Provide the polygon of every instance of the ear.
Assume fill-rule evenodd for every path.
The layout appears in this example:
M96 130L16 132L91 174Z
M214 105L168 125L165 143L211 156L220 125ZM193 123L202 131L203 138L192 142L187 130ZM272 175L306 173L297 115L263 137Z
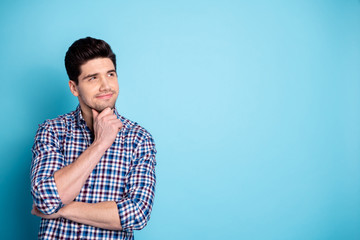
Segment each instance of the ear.
M76 81L70 80L69 81L69 86L70 90L75 97L79 96L77 85L75 82Z

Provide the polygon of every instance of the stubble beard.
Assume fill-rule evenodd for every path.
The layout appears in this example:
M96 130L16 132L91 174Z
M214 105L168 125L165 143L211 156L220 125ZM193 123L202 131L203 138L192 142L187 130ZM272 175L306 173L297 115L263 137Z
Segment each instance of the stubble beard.
M80 95L79 101L83 103L91 112L91 108L92 109L96 110L98 113L101 113L104 109L109 108L114 109L115 107L116 101L118 96L115 91L112 91L116 96L115 100L113 100L106 102L97 102L96 100L90 101L89 101L81 96Z
M106 104L95 104L94 106L90 106L88 105L89 108L92 109L96 110L99 114L100 113L105 109L109 107L109 108L114 109L115 107L116 100L115 99L114 103Z

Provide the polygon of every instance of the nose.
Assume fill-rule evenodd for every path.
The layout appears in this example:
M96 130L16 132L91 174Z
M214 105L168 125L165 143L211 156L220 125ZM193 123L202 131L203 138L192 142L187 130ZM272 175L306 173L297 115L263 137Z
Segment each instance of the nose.
M108 79L104 76L102 76L100 80L101 80L100 83L100 91L107 91L111 89L111 87L110 87Z

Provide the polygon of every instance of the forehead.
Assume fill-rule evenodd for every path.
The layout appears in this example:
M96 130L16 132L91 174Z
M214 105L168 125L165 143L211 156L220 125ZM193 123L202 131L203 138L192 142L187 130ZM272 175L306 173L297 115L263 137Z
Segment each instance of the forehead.
M114 64L113 63L110 58L97 58L88 61L82 65L81 66L80 68L81 72L80 76L83 75L94 74L96 73L107 72L111 70L115 70Z

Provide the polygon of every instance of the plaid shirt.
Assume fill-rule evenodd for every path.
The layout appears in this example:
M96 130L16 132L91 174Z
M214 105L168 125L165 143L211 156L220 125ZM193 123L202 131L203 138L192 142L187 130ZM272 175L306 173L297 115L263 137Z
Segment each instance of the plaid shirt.
M95 203L105 201L116 201L123 231L108 230L78 223L62 218L49 220L45 219L41 220L39 235L39 239L133 239L133 230L143 229L150 217L154 197L155 183L155 157L156 151L154 142L150 133L136 123L120 116L115 109L116 116L122 121L123 125L111 147L105 153L86 181L79 194L74 201L90 203ZM31 191L35 205L42 213L49 214L57 212L63 205L59 196L54 179L54 172L74 162L82 152L86 150L93 141L93 136L90 130L86 125L81 113L79 105L76 110L52 120L48 120L39 126L32 151L33 155L31 171Z

